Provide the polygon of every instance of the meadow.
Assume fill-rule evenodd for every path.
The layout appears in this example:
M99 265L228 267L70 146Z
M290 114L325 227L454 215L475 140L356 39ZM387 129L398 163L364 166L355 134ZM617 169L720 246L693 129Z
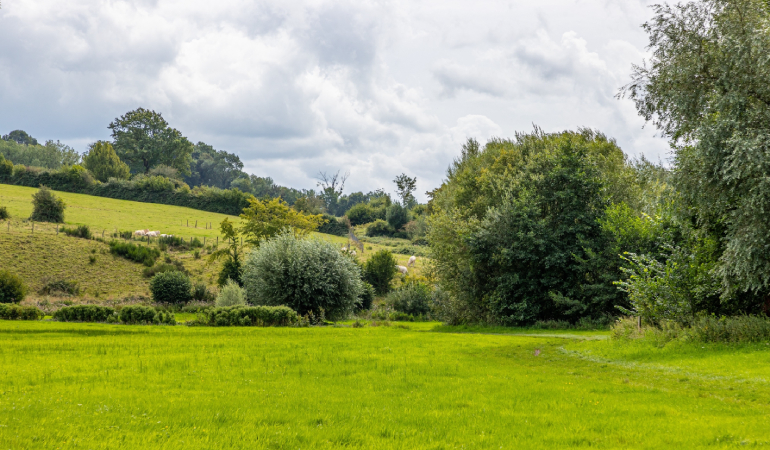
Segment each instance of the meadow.
M51 278L77 281L85 294L91 298L148 296L148 279L141 276L144 266L111 256L106 244L70 237L56 232L57 224L33 223L26 220L32 212L32 195L37 189L26 187L0 184L0 205L6 206L11 216L10 221L0 222L0 260L5 262L3 267L17 273L31 289L32 300L36 300L36 291ZM118 231L143 229L147 228L187 239L197 238L208 245L218 242L220 222L226 218L239 224L241 218L182 207L114 199L62 192L55 193L66 202L65 219L66 226L88 225L96 236L109 240L111 234ZM195 280L214 285L219 268L218 264L207 264L205 251L201 251L200 258L195 258L193 251L168 253L168 255L182 262ZM313 233L316 238L328 240L342 247L348 243L348 238L317 233ZM362 261L378 250L389 246L366 243L366 251L358 256ZM409 255L394 255L401 265L406 265ZM98 256L96 262L90 263L91 254ZM418 271L423 262L418 260Z
M103 449L136 448L190 449L256 448L478 449L521 448L677 448L755 446L770 444L770 387L768 383L770 350L764 346L742 347L737 354L751 355L743 360L720 348L678 349L636 348L636 355L625 353L603 333L583 334L577 338L507 334L486 334L431 331L437 324L368 327L254 328L210 328L56 323L46 321L29 323L0 321L0 448ZM714 369L738 364L749 372Z

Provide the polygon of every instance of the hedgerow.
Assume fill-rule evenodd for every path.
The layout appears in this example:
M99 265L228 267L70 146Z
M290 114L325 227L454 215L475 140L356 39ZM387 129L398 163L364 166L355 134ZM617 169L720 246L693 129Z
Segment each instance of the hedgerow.
M6 304L0 303L0 320L38 320L43 318L44 314L37 308L29 306L21 306L14 304Z
M288 307L284 306L236 306L232 307L221 307L205 309L199 312L197 320L190 322L190 325L217 326L290 326L300 324L301 319L295 311Z
M108 322L112 323L117 322L118 317L114 308L110 307L94 305L76 305L62 308L58 310L53 314L53 318L58 321L67 322Z
M85 322L108 323L139 324L165 324L172 325L176 324L175 317L172 312L159 310L153 307L140 305L126 306L118 310L112 307L93 305L76 305L62 308L57 311L53 314L53 318L58 321L65 322Z
M151 268L157 259L161 253L158 249L137 245L129 242L111 241L109 245L111 253L136 262L141 263Z

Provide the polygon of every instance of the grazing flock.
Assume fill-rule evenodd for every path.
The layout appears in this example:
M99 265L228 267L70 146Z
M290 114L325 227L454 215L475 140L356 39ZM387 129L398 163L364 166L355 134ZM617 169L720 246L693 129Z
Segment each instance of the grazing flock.
M158 231L150 231L149 229L145 229L143 230L138 230L133 233L134 236L143 237L162 237L164 238L168 237L172 237L175 235L166 234L162 234Z

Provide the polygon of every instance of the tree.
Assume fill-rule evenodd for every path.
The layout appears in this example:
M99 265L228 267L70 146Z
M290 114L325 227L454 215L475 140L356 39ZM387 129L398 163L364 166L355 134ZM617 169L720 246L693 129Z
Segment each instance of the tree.
M399 231L409 220L409 214L407 208L404 206L394 203L387 209L387 213L386 217L388 224L392 227L394 231Z
M321 193L320 195L324 202L326 210L329 214L338 215L337 207L339 198L342 194L345 183L349 176L349 172L347 172L343 175L340 175L340 171L338 171L333 175L329 175L325 172L319 172L317 185L321 188Z
M269 200L249 199L250 204L240 216L243 221L241 232L246 236L249 243L257 247L264 241L279 234L282 230L291 228L295 235L304 235L317 229L323 222L322 215L311 215L302 213L293 209L285 202L279 198Z
M399 197L401 198L402 204L405 208L411 208L416 202L416 201L412 193L416 190L416 177L412 178L403 173L394 179L394 183L396 184Z
M112 132L115 150L120 159L128 164L133 173L148 173L155 165L163 164L176 168L179 172L186 175L190 174L191 154L194 146L178 130L170 128L159 112L139 108L115 119L108 127Z
M222 151L215 150L213 147L202 142L198 142L195 146L192 155L192 162L190 168L190 175L183 180L191 187L202 185L212 186L224 189L230 188L233 181L240 177L249 177L242 170L244 166L240 159L237 155Z
M675 167L673 181L680 195L682 220L696 224L696 233L704 233L721 243L716 270L722 279L723 300L743 292L770 299L770 254L766 250L770 245L770 225L763 207L770 202L770 186L767 182L770 165L767 150L770 146L770 66L766 57L770 52L770 36L767 32L770 8L765 0L700 0L672 6L656 5L654 19L644 24L652 56L648 62L633 68L632 81L619 92L634 100L639 114L668 136L675 151Z
M88 152L83 158L84 165L99 181L106 182L109 178L128 179L130 174L130 170L127 164L122 162L109 142L101 141L97 141L91 145Z
M378 295L385 295L390 289L390 284L397 271L397 262L390 251L386 250L380 250L371 256L364 264L364 268L363 272L365 281L372 285Z
M31 145L35 146L38 145L38 141L23 130L15 130L6 135L2 136L2 139L8 141L13 141L25 145Z
M45 186L41 186L39 190L33 195L33 211L30 219L34 221L60 223L64 223L64 210L66 206L63 200L55 196L51 190Z
M225 259L223 266L218 277L218 286L224 286L230 280L236 282L239 286L243 286L242 274L243 246L240 244L236 230L229 218L225 218L220 224L220 231L223 237L224 248L218 249L209 255L209 264L223 258Z

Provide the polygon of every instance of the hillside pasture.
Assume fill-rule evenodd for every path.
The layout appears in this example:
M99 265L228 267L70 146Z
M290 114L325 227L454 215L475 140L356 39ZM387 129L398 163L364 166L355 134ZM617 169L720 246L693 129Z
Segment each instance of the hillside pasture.
M398 327L222 328L0 322L0 448L158 448L169 449L288 448L425 449L574 448L726 448L770 445L770 389L765 365L750 377L715 376L687 366L687 360L662 366L655 364L630 364L622 358L593 359L588 351L609 346L608 342L547 337L430 332ZM700 357L718 364L725 354L704 351ZM749 351L757 361L767 359L770 350L754 348Z

